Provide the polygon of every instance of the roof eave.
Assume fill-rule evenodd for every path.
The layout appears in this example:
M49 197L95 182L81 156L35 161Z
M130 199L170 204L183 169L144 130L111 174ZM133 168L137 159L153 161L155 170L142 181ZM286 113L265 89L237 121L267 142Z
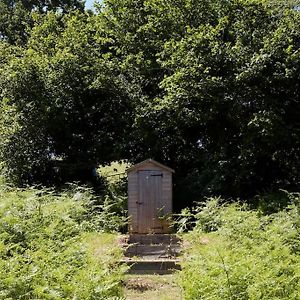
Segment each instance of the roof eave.
M147 159L131 167L126 170L127 173L132 171L136 169L142 165L146 163L153 163L153 164L158 166L159 167L164 169L172 173L175 173L175 170L164 165L152 159Z

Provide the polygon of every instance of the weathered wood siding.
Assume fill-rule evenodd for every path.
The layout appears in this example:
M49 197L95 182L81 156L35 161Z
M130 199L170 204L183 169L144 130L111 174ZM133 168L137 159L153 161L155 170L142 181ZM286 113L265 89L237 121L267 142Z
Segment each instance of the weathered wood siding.
M128 172L128 212L130 219L129 231L132 233L168 233L171 229L167 221L164 220L160 217L172 214L172 174L171 172L152 163L146 163L133 170Z
M131 172L129 173L128 174L128 214L130 219L129 222L129 231L132 232L137 232L138 230L138 220L137 203L139 198L138 179L138 173L136 172Z

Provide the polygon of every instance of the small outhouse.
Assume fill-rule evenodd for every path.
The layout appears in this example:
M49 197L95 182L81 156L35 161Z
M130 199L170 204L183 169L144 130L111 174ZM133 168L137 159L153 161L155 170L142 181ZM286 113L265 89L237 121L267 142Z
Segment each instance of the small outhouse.
M172 213L172 174L174 170L151 159L146 160L133 166L127 170L128 178L128 204L129 226L129 233L169 233L171 230L169 219Z

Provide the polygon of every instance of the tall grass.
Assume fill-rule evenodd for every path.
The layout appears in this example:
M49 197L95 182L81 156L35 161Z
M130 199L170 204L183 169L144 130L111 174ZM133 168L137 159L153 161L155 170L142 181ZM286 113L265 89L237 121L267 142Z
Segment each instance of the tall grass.
M264 216L259 210L250 210L247 206L240 204L220 205L220 199L211 199L206 205L197 208L194 214L195 226L194 230L187 235L189 246L185 254L180 280L184 293L185 299L238 300L248 300L300 299L300 222L299 195L290 195L291 205L279 212Z
M101 228L97 227L98 222L96 216L90 214L90 208L91 196L89 191L83 190L56 194L52 191L29 188L24 190L18 189L12 189L2 184L0 188L0 299L111 299L116 299L122 296L122 292L120 283L124 272L123 267L117 263L120 254L115 241L115 237L109 234L101 233Z

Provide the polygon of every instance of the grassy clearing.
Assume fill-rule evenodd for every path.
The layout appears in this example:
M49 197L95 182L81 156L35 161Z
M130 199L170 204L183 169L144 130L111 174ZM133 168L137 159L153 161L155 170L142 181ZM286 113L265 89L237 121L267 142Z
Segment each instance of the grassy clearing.
M195 211L196 226L194 230L185 236L187 246L183 262L183 269L180 277L181 285L184 291L184 299L191 300L201 299L220 300L226 299L235 300L268 300L272 299L291 300L299 299L300 289L300 248L299 195L293 195L291 200L292 204L285 210L271 215L263 215L260 211L250 210L244 205L235 204L227 205L222 205L215 199L208 202L206 206L199 208Z
M101 228L97 228L98 221L89 212L89 208L91 197L88 191L83 190L58 194L51 191L34 189L18 190L2 186L0 190L0 299L117 299L122 296L121 281L123 277L124 269L117 263L120 255L115 239L115 235L101 233Z
M131 300L179 300L183 299L181 294L182 294L180 289L176 282L176 275L127 275L125 281L126 283L124 292L126 299Z

